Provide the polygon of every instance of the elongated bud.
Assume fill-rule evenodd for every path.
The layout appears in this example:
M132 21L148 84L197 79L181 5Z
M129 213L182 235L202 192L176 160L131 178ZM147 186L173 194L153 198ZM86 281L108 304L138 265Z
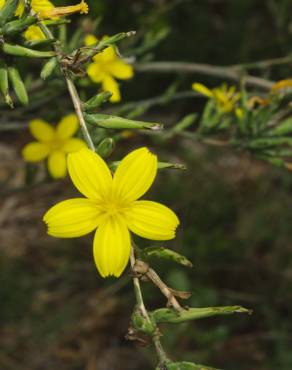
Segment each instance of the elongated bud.
M21 45L12 45L7 43L3 43L2 48L3 52L7 54L17 56L35 58L49 58L55 56L55 52L47 51L39 51L20 46Z
M19 0L6 0L1 10L0 11L0 26L2 26L13 17L18 6L19 2Z
M6 104L8 104L12 109L13 107L13 103L11 98L9 94L9 90L8 73L8 69L6 65L3 61L0 61L0 89L2 93Z
M150 247L142 249L143 257L156 257L171 260L187 267L191 267L193 266L191 262L184 256L172 250L163 247L153 246L155 247Z
M87 14L89 10L88 5L84 0L82 0L79 4L71 6L57 7L47 10L43 10L39 12L40 17L45 18L51 18L63 16L70 15L74 13Z
M9 67L8 70L9 77L14 90L16 95L18 99L22 105L27 105L28 103L28 95L25 86L21 77L18 71L15 67Z
M182 164L173 163L163 162L158 162L157 165L158 170L171 169L185 170L186 168L186 166ZM110 166L113 171L115 171L120 163L120 161L113 161Z
M165 364L165 370L219 370L212 367L212 368L207 366L184 361L182 362L169 362ZM154 370L160 370L161 368L162 367L158 367Z
M159 130L163 128L162 124L156 123L152 123L132 120L120 117L110 115L98 114L86 114L85 117L86 121L90 124L99 126L104 128L113 129L142 129Z
M112 95L112 93L110 92L103 92L94 96L90 99L87 102L83 103L83 110L86 112L91 112L95 111L95 109L99 107L103 104L109 100Z
M111 138L106 138L98 145L97 150L97 152L101 157L106 158L109 156L110 156L114 149L115 145L115 143L113 139Z
M37 17L35 16L28 16L28 17L10 22L5 25L3 29L3 33L6 35L10 35L17 34L23 31L28 27L31 25L35 24L37 21Z
M204 318L209 317L221 315L230 315L236 313L247 313L251 315L252 311L240 306L225 306L221 307L217 307L197 308L189 308L178 313L176 310L164 308L155 310L156 311L151 312L151 317L158 323L180 323Z
M58 62L57 63L57 58L54 57L45 63L45 64L42 69L40 74L42 79L46 80L53 72L57 66Z
M178 163L162 162L158 162L158 169L172 169L185 170L188 168L183 164Z

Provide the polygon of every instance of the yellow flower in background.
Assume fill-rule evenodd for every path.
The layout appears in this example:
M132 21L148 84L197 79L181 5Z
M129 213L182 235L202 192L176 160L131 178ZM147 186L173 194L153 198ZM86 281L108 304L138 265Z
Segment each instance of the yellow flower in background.
M228 87L225 83L222 86L211 89L204 85L200 83L192 83L192 89L214 100L218 109L219 113L228 113L236 110L236 105L240 98L240 93L236 92L236 87L232 86Z
M101 84L103 91L108 91L113 94L109 101L113 102L113 103L121 101L121 96L119 86L115 79L127 80L133 77L133 67L118 57L115 51L114 47L110 46L100 53L96 54L93 58L93 62L88 66L87 71L88 75L93 82ZM88 46L95 44L98 41L94 35L87 35L85 39L85 44Z
M56 7L48 0L31 0L30 6L34 12L38 14L41 19L51 19L56 17L69 15L74 13L87 14L88 12L88 7L87 3L83 0L78 4L69 6L61 7ZM29 26L23 36L28 40L42 40L46 37L38 26ZM21 0L15 14L16 16L21 17L24 11L25 7L24 0ZM0 10L3 6L6 0L0 0Z
M54 179L65 177L67 172L66 159L66 154L77 151L86 146L85 142L80 139L73 137L79 127L77 116L74 114L70 114L61 119L56 128L41 119L36 119L31 121L29 127L31 133L37 141L34 141L26 145L23 149L22 154L25 161L30 162L37 162L42 161L47 158L48 160L48 168L49 172Z
M52 207L44 216L44 220L48 227L48 234L56 237L65 238L79 237L88 234L96 229L93 245L93 252L95 263L99 272L102 277L112 276L119 277L128 263L131 245L130 231L144 238L155 240L168 240L175 237L175 231L180 222L174 212L167 207L159 203L138 199L146 193L151 186L157 174L157 157L144 147L133 151L122 160L113 176L107 165L99 155L88 149L83 149L68 156L68 171L74 185L85 197L65 200Z
M271 93L276 93L288 91L292 89L292 79L286 79L278 81L271 87Z

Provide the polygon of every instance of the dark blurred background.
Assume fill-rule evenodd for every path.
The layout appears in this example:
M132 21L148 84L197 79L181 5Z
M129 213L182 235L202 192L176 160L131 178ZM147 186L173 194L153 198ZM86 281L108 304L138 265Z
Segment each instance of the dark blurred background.
M292 369L292 257L292 172L273 168L244 154L221 148L212 148L184 138L160 140L159 136L147 137L137 135L121 142L111 159L118 159L131 149L141 145L148 145L159 154L160 160L186 163L188 171L161 171L149 196L172 207L180 215L181 225L178 237L167 245L184 254L194 263L194 269L187 269L169 262L153 260L153 265L173 288L191 290L193 294L187 305L199 307L239 304L254 310L253 316L238 315L214 318L163 328L163 343L174 359L193 361L224 369L237 370ZM1 211L0 216L1 235L0 302L1 329L0 334L0 368L4 370L150 370L155 365L152 348L140 348L124 339L134 303L133 290L128 272L119 280L102 280L97 274L92 257L92 237L69 240L59 240L46 236L42 215L53 203L76 195L69 179L59 182L48 181L44 184L25 186L26 167L20 156L21 146L30 140L30 136L22 131L3 134L0 144ZM291 51L292 24L291 20L292 0L241 0L163 1L89 0L92 19L100 18L98 34L113 34L121 31L136 30L141 40L150 32L163 32L168 35L153 49L142 55L140 60L186 61L219 65L245 63L289 55ZM133 80L122 85L124 102L153 97L162 94L168 86L179 81L181 88L188 89L194 80L216 87L221 81L196 75L192 76L148 74L137 73ZM164 122L166 127L188 113L202 111L204 100L189 99L149 110L144 118ZM291 77L291 63L263 70L261 75L272 80ZM150 310L166 304L156 289L146 283L143 287L147 304ZM79 27L80 18L76 17L73 27ZM55 110L62 115L62 107L57 105ZM127 54L127 42L122 50ZM36 115L43 116L39 110Z

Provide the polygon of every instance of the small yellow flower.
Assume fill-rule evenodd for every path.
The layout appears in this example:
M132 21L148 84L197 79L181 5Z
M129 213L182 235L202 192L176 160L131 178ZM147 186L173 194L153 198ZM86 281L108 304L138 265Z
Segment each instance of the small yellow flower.
M292 79L285 79L277 82L272 86L271 91L273 93L277 93L282 92L286 90L291 90L292 88Z
M174 212L167 207L159 203L138 199L146 193L151 186L157 174L157 157L149 152L147 148L141 148L131 152L122 160L113 177L105 162L99 155L88 149L83 149L78 152L69 155L67 160L69 174L75 186L86 197L66 200L52 207L44 216L44 220L48 227L48 234L56 237L65 238L79 237L88 234L96 229L93 245L93 252L95 263L99 272L102 277L112 276L119 277L125 269L129 259L131 244L130 231L144 238L155 240L168 240L175 237L175 231L180 222Z
M211 89L202 84L198 83L192 83L192 89L214 100L216 104L217 108L220 113L228 113L236 110L236 105L240 98L240 93L236 92L236 87L234 86L229 87L224 83L222 86Z
M110 100L113 103L121 101L121 97L120 93L119 86L115 79L119 79L124 80L129 79L133 77L133 67L118 57L113 47L109 45L103 52L99 53L93 57L93 62L88 66L87 71L88 75L93 82L97 83L101 83L103 91L109 91L113 94ZM95 44L98 40L92 35L88 35L85 39L85 44L88 46Z
M48 168L49 172L53 178L61 178L66 176L67 169L66 166L66 154L77 151L86 146L85 142L77 138L72 138L78 129L78 120L75 114L69 114L61 119L56 128L55 128L41 119L36 119L31 121L29 127L32 135L38 141L34 141L26 145L23 149L22 154L25 161L30 162L38 162L48 158Z
M48 0L31 0L30 6L34 12L38 14L41 19L51 19L56 17L69 15L74 13L87 14L88 12L88 7L87 3L83 0L77 5L61 7L56 7ZM42 40L46 37L38 26L30 26L24 34L24 37L28 40ZM16 11L15 16L21 17L24 11L25 7L24 0L21 0ZM6 0L0 0L0 10L3 6Z

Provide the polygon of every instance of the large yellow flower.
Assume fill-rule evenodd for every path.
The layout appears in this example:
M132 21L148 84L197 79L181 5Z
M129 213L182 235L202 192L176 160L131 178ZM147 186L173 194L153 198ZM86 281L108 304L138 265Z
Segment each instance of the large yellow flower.
M87 71L88 75L93 82L97 83L101 83L103 91L109 91L113 94L110 100L112 103L121 101L121 96L119 86L115 79L119 79L124 80L129 79L133 77L133 67L127 63L117 56L114 47L108 46L103 52L99 53L93 57L93 62L88 66ZM88 35L85 39L85 44L88 46L95 44L98 40L92 35Z
M78 129L78 120L75 114L70 114L61 119L56 128L55 128L43 120L38 119L31 121L29 126L31 133L37 141L32 142L28 144L23 148L22 155L27 162L38 162L48 158L48 170L53 178L60 178L65 177L67 171L66 166L66 154L77 151L86 146L85 142L77 138L72 137Z
M157 157L149 152L147 148L140 148L130 153L122 160L113 176L106 164L100 156L88 149L84 149L68 156L68 168L70 176L75 186L86 198L78 198L66 200L52 207L44 216L44 220L48 227L48 234L57 237L64 238L79 237L89 233L96 229L93 245L94 258L98 271L102 277L112 276L119 277L128 263L131 245L130 231L144 238L155 240L168 240L175 237L175 230L180 222L174 212L167 207L159 203L138 199L145 194L152 184L157 174Z

